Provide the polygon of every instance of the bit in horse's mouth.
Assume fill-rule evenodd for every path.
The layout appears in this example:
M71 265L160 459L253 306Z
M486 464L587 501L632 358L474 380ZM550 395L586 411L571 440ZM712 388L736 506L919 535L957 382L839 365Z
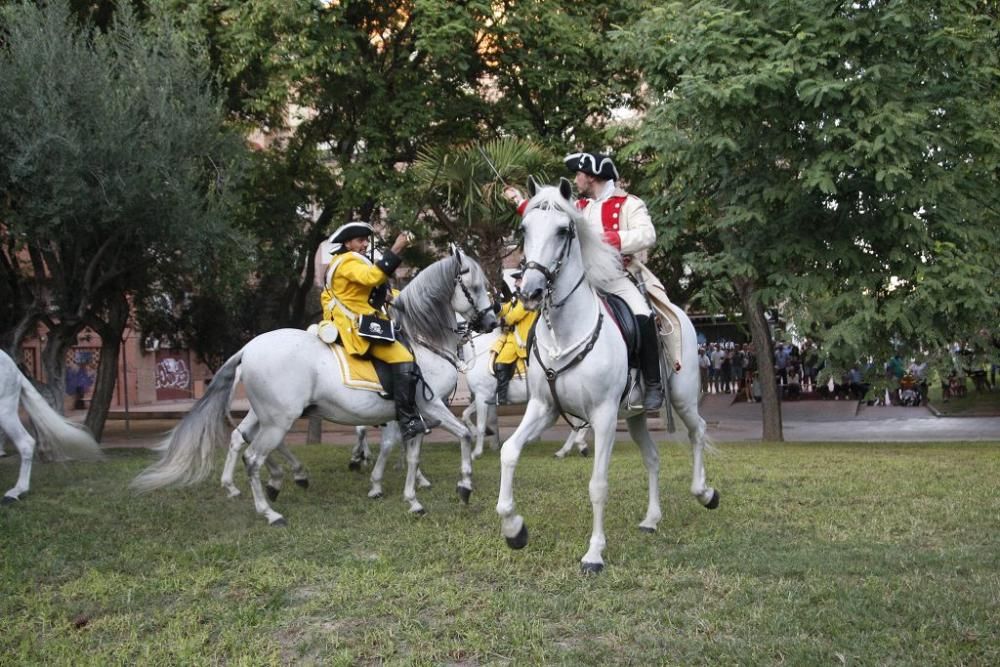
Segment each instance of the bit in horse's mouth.
M524 298L522 302L524 308L529 311L535 311L540 307L541 303L541 299L535 298L534 299Z

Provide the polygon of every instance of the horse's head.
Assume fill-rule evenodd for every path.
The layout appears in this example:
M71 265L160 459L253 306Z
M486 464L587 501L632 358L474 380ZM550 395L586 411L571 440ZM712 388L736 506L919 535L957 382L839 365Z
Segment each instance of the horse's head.
M498 326L499 322L484 271L477 262L465 254L456 246L452 246L451 252L456 261L455 289L452 298L452 308L467 320L472 329L479 332L489 332Z
M546 295L550 294L564 264L573 251L582 219L571 198L571 185L564 177L558 186L541 186L533 179L529 179L529 191L531 195L521 226L524 241L523 250L523 261L524 273L518 296L527 309L534 310L540 306Z

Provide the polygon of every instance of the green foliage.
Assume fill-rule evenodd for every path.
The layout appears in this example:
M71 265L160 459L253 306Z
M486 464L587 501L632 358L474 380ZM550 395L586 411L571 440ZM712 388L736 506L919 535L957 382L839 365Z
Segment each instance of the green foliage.
M546 3L542 12L534 3L454 2L450 0L406 0L349 2L221 1L160 0L185 30L206 39L231 112L249 130L261 130L265 136L248 185L243 224L259 241L253 253L258 272L251 301L263 306L259 327L305 324L305 300L315 278L308 265L322 237L348 219L378 219L393 226L411 227L427 205L422 196L427 186L407 170L421 154L440 154L452 146L502 137L528 137L562 153L570 142L596 143L604 127L635 81L612 64L604 36L614 22L627 20L629 0L590 6L568 1ZM581 38L593 42L589 49L577 48ZM448 199L435 203L445 210L455 203Z
M504 187L513 184L524 192L529 175L547 182L546 169L556 162L556 158L537 144L513 139L498 139L493 141L430 149L420 154L412 169L415 180L427 190L435 215L432 220L441 241L458 241L462 247L479 259L490 275L499 277L502 260L514 249L513 232L520 220L515 207L504 195Z
M27 5L8 8L4 15L8 45L0 78L0 93L7 102L0 111L0 139L6 159L0 169L0 183L6 198L3 211L4 237L8 250L38 252L44 259L53 279L45 286L54 312L80 317L100 302L102 290L143 290L162 275L187 273L211 262L221 246L233 241L224 216L237 143L221 129L221 116L206 84L205 70L167 34L145 36L126 11L106 36L81 32L72 26L63 3L52 3L44 10Z
M823 340L827 348L850 348L849 355L890 350L891 340L931 348L956 335L996 321L1000 301L994 277L1000 273L1000 190L996 181L1000 162L1000 76L996 24L976 2L869 3L829 7L803 1L733 2L675 2L650 9L634 29L620 33L623 55L644 69L652 105L632 150L648 159L648 179L661 194L651 203L665 211L674 234L695 239L687 258L694 271L708 274L721 294L735 277L752 281L762 302L795 311L798 330Z
M517 474L517 500L531 533L527 549L511 552L500 537L494 503L498 489L497 455L489 452L477 465L476 490L467 508L454 495L457 454L454 445L424 445L422 469L436 485L419 493L429 515L415 520L398 501L403 474L388 468L385 501L367 499L367 477L347 472L348 447L314 445L293 447L313 475L308 493L287 482L275 505L290 518L287 529L268 528L253 509L245 479L236 478L245 495L230 500L215 483L135 497L126 482L149 463L150 453L137 449L112 451L106 463L35 467L32 493L20 504L0 509L0 655L15 664L622 664L909 664L996 664L1000 659L996 604L1000 550L997 443L847 444L843 443L733 444L709 461L711 480L723 492L721 509L707 513L689 494L690 456L684 447L666 446L661 453L665 517L654 536L636 530L646 502L645 473L636 447L615 448L606 516L606 570L596 578L579 575L591 524L587 488L590 459L554 460L552 442L526 447ZM0 459L0 480L14 478L17 460Z

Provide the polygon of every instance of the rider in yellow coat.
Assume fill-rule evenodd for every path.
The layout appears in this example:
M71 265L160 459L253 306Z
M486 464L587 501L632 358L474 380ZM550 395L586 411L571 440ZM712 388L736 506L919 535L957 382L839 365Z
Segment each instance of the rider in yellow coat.
M528 311L515 296L501 307L498 317L501 323L503 334L493 346L492 351L494 360L493 367L497 383L496 405L505 405L509 403L508 396L509 383L516 372L518 364L527 360L528 350L527 346L530 333L538 314L537 311ZM513 273L515 288L520 289L522 272Z
M381 259L374 263L365 256L374 229L366 222L352 222L341 226L330 238L330 243L334 244L333 258L327 272L326 287L321 297L325 319L333 322L338 331L338 338L349 354L378 359L390 365L393 373L393 396L396 407L396 414L404 439L409 439L420 433L426 433L440 422L424 420L416 409L415 396L418 375L411 352L397 340L374 341L361 335L361 316L377 315L384 317L384 313L372 303L373 292L385 284L402 261L399 255L409 245L410 237L405 231L397 237L391 249L385 251ZM382 330L392 329L385 318Z

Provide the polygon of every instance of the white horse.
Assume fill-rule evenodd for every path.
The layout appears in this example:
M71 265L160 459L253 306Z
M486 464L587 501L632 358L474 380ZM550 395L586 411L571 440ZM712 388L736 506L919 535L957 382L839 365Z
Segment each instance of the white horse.
M15 486L7 490L0 501L0 505L11 504L19 500L29 491L31 471L36 442L21 423L18 413L19 404L23 405L25 411L31 420L39 437L39 446L45 448L53 460L97 460L102 458L100 447L88 431L58 414L44 399L6 353L0 351L0 429L16 447L21 459L19 475Z
M491 449L498 450L500 442L500 432L495 405L486 402L495 398L498 381L490 368L490 352L493 345L502 333L495 331L469 337L462 349L462 363L459 368L466 374L466 380L472 394L472 400L462 415L462 420L476 433L476 443L472 452L473 459L482 457L487 430L492 430ZM582 456L588 456L589 451L586 439L588 427L572 428L562 448L555 453L556 458L564 458L575 444ZM509 404L522 404L528 401L527 380L522 376L516 375L510 380L508 395Z
M269 505L260 477L260 469L294 422L307 410L333 422L350 425L375 425L395 420L394 403L371 391L344 386L337 356L314 334L298 329L283 329L259 335L226 362L213 379L207 392L167 437L163 458L132 481L133 488L145 492L159 487L194 484L211 473L213 447L224 441L227 416L238 370L251 407L230 438L230 458L235 458L245 443L250 443L244 456L256 509L272 525L284 525L287 521ZM460 492L465 499L471 491L471 433L443 402L457 383L457 371L453 359L458 340L456 310L483 330L493 329L497 322L484 273L479 264L457 251L420 272L393 302L396 321L407 334L424 379L417 391L417 406L423 415L440 420L443 427L460 438L462 457ZM415 486L422 435L407 443L408 472L403 496L414 514L425 512L416 497Z
M529 537L523 517L515 513L512 478L523 446L546 430L562 414L589 421L594 431L594 466L588 489L593 509L593 527L588 549L581 561L583 572L601 572L604 564L602 555L606 544L603 523L608 490L608 469L620 410L626 419L630 435L641 449L648 480L648 507L639 528L653 533L661 518L658 483L659 454L647 428L646 413L640 410L642 393L628 367L626 344L596 292L621 273L620 257L583 218L570 200L570 184L564 178L559 187L540 187L531 182L531 197L522 222L525 268L520 292L526 308L541 309L528 376L530 398L520 425L501 448L501 485L496 509L501 518L501 531L511 548L524 548ZM714 508L718 503L718 492L706 485L702 456L706 444L704 420L698 415L699 382L695 332L688 318L675 306L682 323L682 369L668 378L671 403L687 427L694 452L694 469L691 491L705 507Z

